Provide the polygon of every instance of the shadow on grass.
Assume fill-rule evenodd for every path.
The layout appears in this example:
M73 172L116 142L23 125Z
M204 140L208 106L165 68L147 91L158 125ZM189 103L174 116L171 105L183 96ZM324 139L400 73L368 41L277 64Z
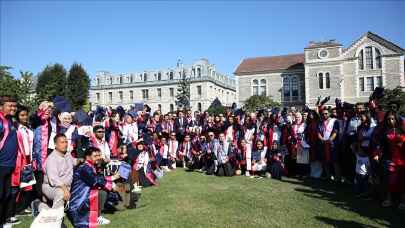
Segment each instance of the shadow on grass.
M330 225L334 227L341 228L376 228L376 226L368 225L367 225L353 221L343 220L338 220L326 217L318 216L315 217L315 218L320 221L321 221L326 224Z
M373 200L368 201L356 198L353 189L352 185L336 184L324 181L308 178L303 180L289 179L284 179L283 181L291 184L309 187L311 189L299 187L295 188L295 191L302 192L306 196L326 201L336 207L356 213L360 216L365 217L368 219L381 226L397 228L404 227L405 220L401 220L401 216L403 217L405 213L392 208L382 208L377 201ZM332 225L336 227L375 227L363 224L353 221L341 220L337 220L333 218L323 217L317 216L316 219L326 224Z

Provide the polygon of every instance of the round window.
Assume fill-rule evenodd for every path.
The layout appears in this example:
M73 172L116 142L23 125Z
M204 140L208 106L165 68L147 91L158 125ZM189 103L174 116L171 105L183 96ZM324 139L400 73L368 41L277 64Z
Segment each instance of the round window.
M327 50L326 49L322 49L318 52L318 56L321 58L325 58L328 57L328 53L329 54Z

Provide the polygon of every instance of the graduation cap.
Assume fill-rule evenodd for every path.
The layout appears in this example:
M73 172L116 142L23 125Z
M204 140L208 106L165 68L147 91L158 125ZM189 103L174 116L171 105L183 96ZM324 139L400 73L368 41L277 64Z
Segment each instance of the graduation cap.
M347 102L343 102L343 109L348 110L352 110L354 108L354 104L352 104Z
M340 109L341 107L342 109L342 101L338 98L336 98L335 101L336 108Z
M96 109L94 113L94 116L96 120L100 120L104 117L106 116L106 110L104 108L100 106L96 106Z
M304 107L302 111L305 112L310 112L310 108L306 105L304 105Z
M71 109L71 104L65 97L61 96L55 96L53 100L54 105L57 112L71 112L72 108Z
M234 112L234 115L237 116L242 116L243 114L243 110L239 108L240 109L236 109Z
M276 115L278 115L280 112L280 108L278 107L274 107L271 112Z
M135 108L131 108L133 109L128 110L127 115L131 116L132 118L136 118L138 116L138 112Z
M150 105L149 107L146 103L144 106L146 112L150 112L151 110Z
M118 106L116 109L116 110L120 117L121 118L125 115L125 111L123 107L122 106Z
M370 97L370 100L378 99L382 99L380 98L384 97L385 94L384 89L383 87L376 87L374 91Z
M324 98L320 103L320 105L324 105L326 103L330 100L330 96L328 96Z
M87 113L80 109L80 110L76 112L74 116L77 123L81 126L88 126L92 125L92 120L87 114Z

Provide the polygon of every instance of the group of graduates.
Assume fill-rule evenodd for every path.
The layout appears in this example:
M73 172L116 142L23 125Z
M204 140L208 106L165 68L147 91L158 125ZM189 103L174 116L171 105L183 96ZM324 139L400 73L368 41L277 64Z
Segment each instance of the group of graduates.
M120 106L115 109L108 107L99 107L93 112L77 111L73 113L65 99L61 97L42 102L32 114L27 108L18 105L13 97L0 97L0 206L1 224L16 224L19 220L14 216L29 208L37 214L38 203L54 208L66 206L68 201L67 216L75 227L91 227L111 223L100 213L114 209L114 205L126 194L137 193L144 187L158 185L158 179L179 167L209 175L224 176L243 175L252 178L272 178L281 180L282 176L323 179L335 183L353 183L355 194L361 198L374 198L381 201L383 207L394 206L401 210L405 210L405 118L397 113L398 103L387 109L380 106L379 101L383 96L383 89L378 88L368 103L349 104L336 99L334 107L325 106L330 98L319 99L314 110L305 106L300 111L293 107L281 109L277 108L259 110L248 112L233 107L218 115L211 115L207 112L185 110L164 114L157 110L153 112L147 105L126 110ZM129 169L129 175L125 176L120 172L112 172L113 164L118 164L116 169ZM131 208L131 202L126 207Z

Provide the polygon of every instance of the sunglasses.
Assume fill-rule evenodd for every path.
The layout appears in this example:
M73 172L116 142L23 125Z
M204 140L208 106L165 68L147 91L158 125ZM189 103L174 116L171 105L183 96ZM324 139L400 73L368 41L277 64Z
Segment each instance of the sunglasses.
M105 133L105 131L96 131L96 133Z
M328 115L330 113L322 113L322 115Z

